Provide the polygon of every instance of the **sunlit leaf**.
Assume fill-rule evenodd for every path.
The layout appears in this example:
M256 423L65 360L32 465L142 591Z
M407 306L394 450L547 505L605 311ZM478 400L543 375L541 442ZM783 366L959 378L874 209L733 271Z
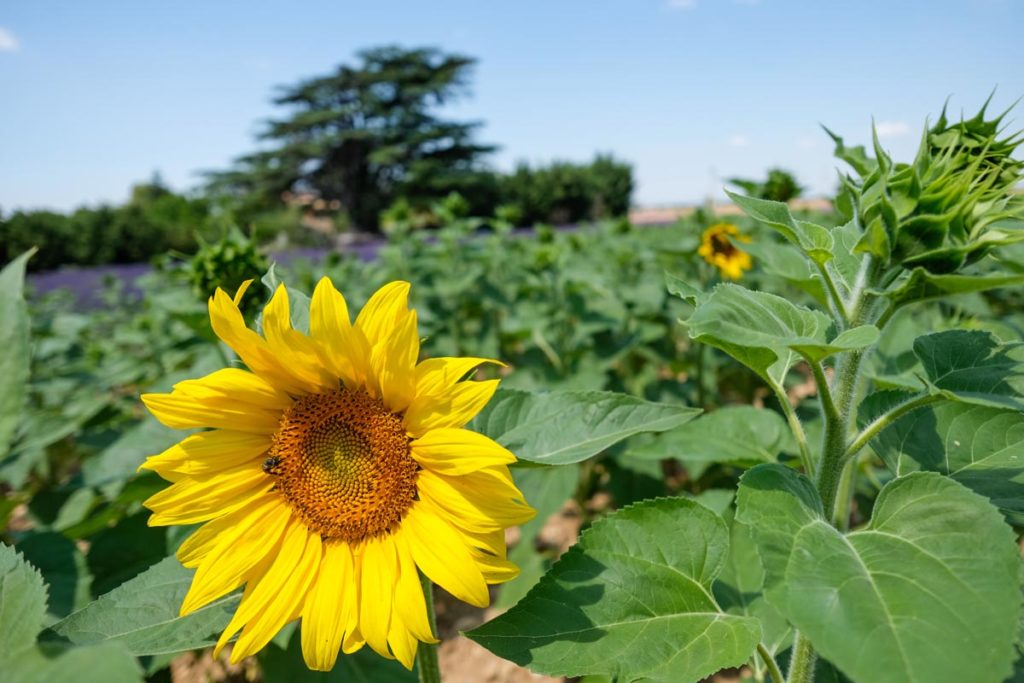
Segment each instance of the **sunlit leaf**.
M594 523L531 592L511 610L467 634L486 648L536 672L554 675L608 674L619 680L641 680L670 683L698 680L728 666L739 666L751 657L761 632L757 619L721 613L710 593L711 583L722 570L728 550L728 529L720 517L696 502L677 498L646 501Z
M24 278L26 263L35 250L33 249L17 257L0 270L0 335L0 459L6 456L20 421L26 394L30 368L29 319L23 295Z
M536 393L514 390L500 390L470 425L471 429L486 434L511 450L520 459L544 464L559 465L582 461L597 454L632 435L647 432L659 432L674 428L696 417L702 411L679 405L652 402L622 394L595 391Z
M214 643L238 605L241 595L233 594L219 599L185 617L179 616L179 609L191 582L194 571L183 567L175 558L169 557L51 627L54 633L78 645L112 642L119 643L136 655L155 655L203 648Z
M1014 658L1019 612L1019 556L1013 533L989 502L950 478L934 473L917 472L894 480L883 489L874 506L871 522L866 528L844 536L826 521L813 486L805 477L778 465L761 465L743 475L738 498L738 519L752 529L766 570L766 598L809 638L817 651L855 681L897 680L924 683L942 680L999 682L1009 675Z

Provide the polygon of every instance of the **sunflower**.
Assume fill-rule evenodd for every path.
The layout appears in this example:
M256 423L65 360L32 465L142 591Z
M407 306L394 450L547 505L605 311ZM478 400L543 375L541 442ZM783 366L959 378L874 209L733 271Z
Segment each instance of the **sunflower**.
M740 233L735 225L727 223L719 223L709 227L703 232L701 245L698 250L698 254L708 263L718 269L722 276L732 280L737 280L741 278L744 271L751 269L752 263L750 255L736 246L735 241L749 243L751 238Z
M365 645L412 668L419 642L435 643L419 573L460 599L481 608L490 603L487 585L514 579L519 569L506 558L504 529L533 517L507 469L516 456L489 438L463 428L491 398L499 381L463 380L478 365L497 362L478 358L434 358L417 363L420 347L416 312L407 308L408 282L393 282L376 291L352 324L344 297L324 277L311 298L308 335L292 328L287 291L281 284L262 312L263 336L247 328L238 307L248 282L232 298L219 288L208 303L213 330L249 369L229 368L176 384L170 394L145 394L141 400L159 421L174 429L202 429L141 465L173 483L146 501L152 525L203 524L176 552L181 563L197 570L180 610L184 616L244 585L242 600L216 645L216 654L238 633L230 658L233 663L260 650L287 623L301 618L301 646L309 668L331 670L340 650L350 654Z

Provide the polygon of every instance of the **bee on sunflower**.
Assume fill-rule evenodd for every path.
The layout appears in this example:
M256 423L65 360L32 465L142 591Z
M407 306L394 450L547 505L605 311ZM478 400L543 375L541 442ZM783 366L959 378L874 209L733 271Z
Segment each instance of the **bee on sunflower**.
M176 384L169 394L145 394L141 400L160 422L174 429L202 429L141 465L173 483L146 501L152 525L203 524L176 552L181 563L197 570L180 610L184 616L244 585L242 601L217 642L216 654L238 633L230 656L233 663L262 649L285 624L301 618L301 644L306 663L312 669L331 670L340 650L350 654L364 645L412 669L419 643L437 643L420 575L464 601L481 608L489 603L488 585L514 579L519 569L507 560L504 528L525 522L535 515L513 482L508 467L516 456L489 438L464 428L492 396L499 382L464 379L479 365L498 362L479 358L436 358L417 362L420 349L416 311L408 308L409 283L395 281L375 292L352 324L344 296L324 277L311 296L309 335L292 328L287 291L281 284L263 310L262 335L247 328L239 307L248 282L232 298L219 288L208 303L213 330L248 368L228 368Z
M735 225L728 223L717 223L709 227L703 232L701 244L697 253L709 264L717 268L722 277L732 280L738 280L742 277L743 272L752 268L752 261L750 255L735 244L737 242L750 243L749 236L742 234Z

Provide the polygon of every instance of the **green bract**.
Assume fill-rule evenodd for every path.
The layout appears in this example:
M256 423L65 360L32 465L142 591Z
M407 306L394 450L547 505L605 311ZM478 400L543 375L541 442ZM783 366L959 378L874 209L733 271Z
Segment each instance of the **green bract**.
M951 273L982 258L995 246L1024 240L1024 198L1014 194L1014 187L1021 181L1024 161L1012 157L1024 138L1020 133L1008 134L1000 127L1008 111L990 120L985 119L988 102L972 119L950 122L944 109L935 125L925 130L915 159L910 163L894 163L874 136L874 159L861 147L847 148L842 138L829 131L836 143L836 155L851 165L858 176L844 176L843 185L865 231L857 250L873 254L886 264L910 269L918 266L931 273Z

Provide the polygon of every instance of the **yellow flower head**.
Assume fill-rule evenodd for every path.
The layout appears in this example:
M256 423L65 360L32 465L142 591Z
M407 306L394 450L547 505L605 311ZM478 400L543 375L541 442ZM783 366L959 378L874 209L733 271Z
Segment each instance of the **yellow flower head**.
M436 358L420 362L416 312L407 308L408 282L394 282L376 291L352 324L344 297L324 277L312 295L308 336L292 328L287 292L282 284L263 311L263 337L246 327L238 306L248 283L232 298L219 288L209 303L213 331L236 352L248 369L230 368L176 384L170 394L144 394L143 403L163 424L176 429L203 429L142 464L173 484L146 501L152 525L203 524L178 550L179 561L197 571L180 610L186 615L244 585L242 602L217 643L217 653L240 631L231 656L233 663L260 650L287 623L301 618L301 645L308 667L330 671L340 650L351 653L365 645L412 668L418 642L437 642L429 623L419 572L465 602L482 607L489 603L487 585L514 579L519 570L507 560L503 529L529 520L534 514L512 481L508 467L516 457L489 438L463 428L492 397L498 381L462 381L477 365L494 361L477 358Z
M752 263L750 255L736 246L735 241L749 243L751 238L740 233L735 225L727 223L719 223L709 227L703 232L701 245L698 250L698 254L708 263L717 268L723 277L733 280L737 280L741 278L744 271L751 269Z

